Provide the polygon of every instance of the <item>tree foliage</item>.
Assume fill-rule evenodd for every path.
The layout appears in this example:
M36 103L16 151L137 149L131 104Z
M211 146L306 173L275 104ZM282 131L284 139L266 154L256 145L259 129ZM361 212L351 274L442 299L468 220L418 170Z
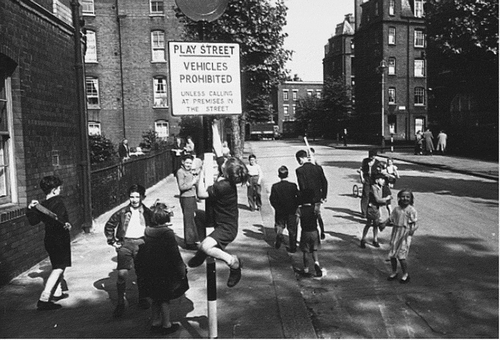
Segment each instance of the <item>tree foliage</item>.
M429 62L429 86L436 90L433 94L436 98L437 111L449 111L449 102L453 99L454 95L460 93L472 94L477 105L476 109L480 111L494 112L498 111L498 0L480 0L476 1L462 0L427 0L426 11L428 43L427 54Z
M111 140L110 140L104 136L100 135L89 135L89 141L90 161L92 165L103 163L108 161L112 161L116 154L114 146Z
M314 135L333 136L338 132L340 128L338 122L346 118L348 114L350 101L348 94L350 88L345 85L341 79L335 79L330 77L324 82L322 94L321 98L314 96L308 96L304 98L300 98L297 104L295 118L304 129L302 132L308 132Z
M286 23L286 7L283 0L230 0L226 10L222 16L213 22L207 22L203 24L203 40L240 44L242 84L243 120L254 121L268 120L266 108L271 104L271 93L280 82L286 78L285 62L291 58L291 51L284 49L284 40L288 35L282 31ZM176 8L177 15L185 25L185 40L200 40L200 25L186 17ZM241 141L234 141L233 145L239 145ZM257 109L257 104L261 105L262 109Z

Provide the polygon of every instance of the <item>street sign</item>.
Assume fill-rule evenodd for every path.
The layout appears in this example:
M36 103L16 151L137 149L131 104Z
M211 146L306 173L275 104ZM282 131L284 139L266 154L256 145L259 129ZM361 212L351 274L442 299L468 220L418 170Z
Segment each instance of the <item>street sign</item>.
M176 116L189 115L233 115L242 113L240 69L240 49L237 43L193 42L180 42L170 41L168 44L170 84L172 115Z
M215 20L219 18L224 12L228 4L228 0L176 0L176 4L180 9L186 16L194 21L206 21L210 22Z

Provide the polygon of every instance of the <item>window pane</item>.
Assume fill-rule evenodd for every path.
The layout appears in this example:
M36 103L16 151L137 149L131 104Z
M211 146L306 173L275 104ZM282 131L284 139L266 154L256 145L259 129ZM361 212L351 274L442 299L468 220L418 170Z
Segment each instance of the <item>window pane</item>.
M414 46L417 47L424 47L424 35L423 31L419 30L415 30L415 37Z
M390 0L389 3L389 15L394 15L395 13L395 0Z
M288 100L288 91L283 91L283 100Z
M97 60L96 39L96 35L94 31L88 30L86 34L86 45L85 58L85 62L96 62Z
M157 132L158 136L158 137L163 139L167 138L169 134L168 131L168 122L162 121L160 121L155 123L155 132Z
M424 60L422 60L418 59L420 60L415 60L414 65L414 76L417 77L424 77Z
M423 9L423 0L415 0L414 3L415 12L414 15L419 18L423 17L424 12Z
M164 78L154 78L154 107L168 107L167 94L167 90L166 79Z
M99 96L98 79L89 77L85 79L87 80L86 81L87 103L89 107L94 107L94 108L99 106Z
M150 3L151 3L150 12L153 13L163 13L164 11L163 0L151 0Z
M389 28L389 33L388 42L389 44L394 45L396 44L396 28L392 27Z
M81 0L82 12L84 14L94 14L94 0Z
M417 105L424 105L425 103L424 92L424 88L418 87L414 89L414 104Z
M395 99L396 93L396 89L394 88L389 88L388 91L388 102L391 104L395 104L396 102L396 97Z
M152 60L155 61L165 61L165 49L164 32L162 31L154 31L151 33L152 55Z
M89 122L89 135L99 135L101 134L101 130L100 125L99 123Z
M388 74L391 75L395 75L396 73L396 59L394 58L389 58L388 63Z

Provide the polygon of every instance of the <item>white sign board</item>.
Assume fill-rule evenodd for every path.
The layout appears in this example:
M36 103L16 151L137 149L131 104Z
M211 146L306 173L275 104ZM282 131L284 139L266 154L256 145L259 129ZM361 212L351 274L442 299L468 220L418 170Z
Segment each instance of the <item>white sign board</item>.
M187 115L211 115L242 114L240 68L240 52L239 45L234 43L192 42L177 42L171 41L168 43L169 51L170 85L172 115L176 116Z

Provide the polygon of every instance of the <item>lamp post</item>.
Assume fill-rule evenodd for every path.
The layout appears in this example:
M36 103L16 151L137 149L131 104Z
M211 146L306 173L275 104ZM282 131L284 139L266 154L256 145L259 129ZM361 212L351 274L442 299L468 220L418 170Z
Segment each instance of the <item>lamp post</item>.
M381 144L381 153L384 153L385 143L385 123L384 119L385 101L385 70L388 66L387 67L387 63L383 58L380 63L379 68L380 71L382 76L381 81L381 139L382 137Z

